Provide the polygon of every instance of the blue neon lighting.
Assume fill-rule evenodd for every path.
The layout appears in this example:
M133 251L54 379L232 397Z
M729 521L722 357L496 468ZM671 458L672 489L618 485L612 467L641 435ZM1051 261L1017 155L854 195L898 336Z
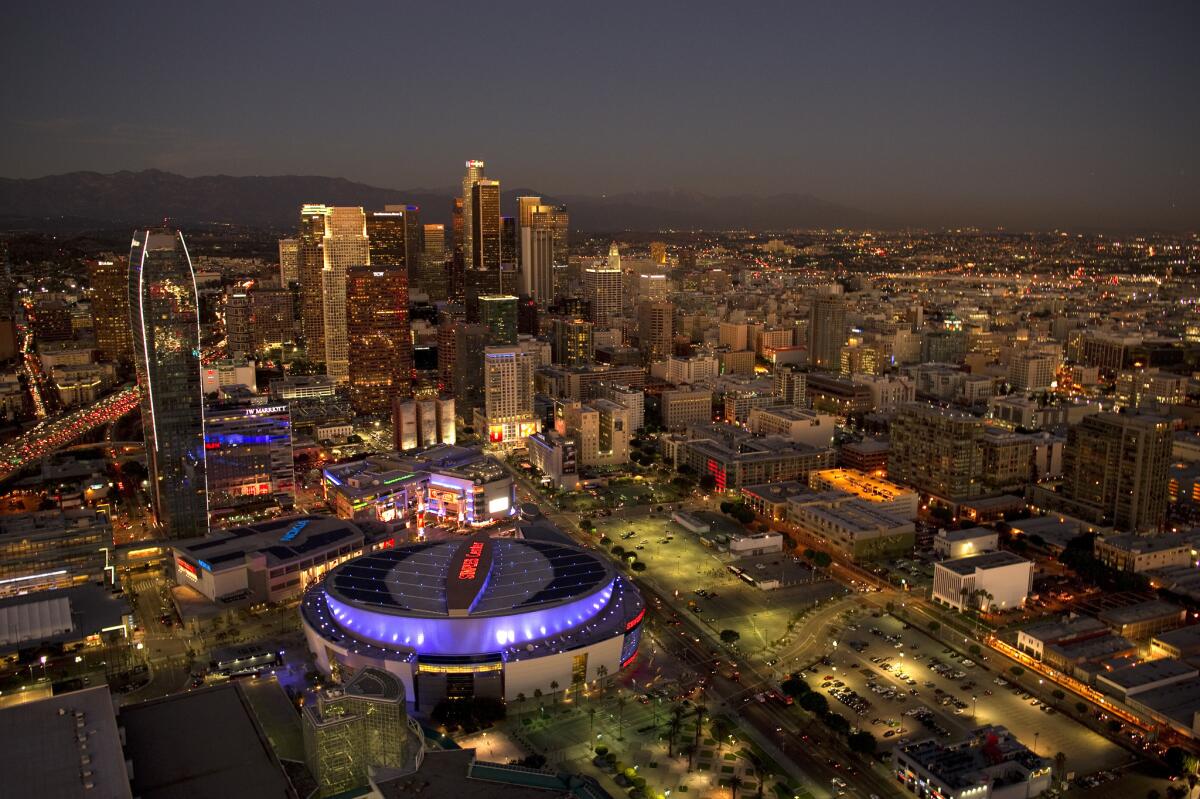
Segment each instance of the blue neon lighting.
M205 570L210 572L212 571L212 567L207 561L198 559L197 562L200 567Z
M299 534L311 521L306 519L295 523L287 530L281 538L281 542L288 542L296 538Z

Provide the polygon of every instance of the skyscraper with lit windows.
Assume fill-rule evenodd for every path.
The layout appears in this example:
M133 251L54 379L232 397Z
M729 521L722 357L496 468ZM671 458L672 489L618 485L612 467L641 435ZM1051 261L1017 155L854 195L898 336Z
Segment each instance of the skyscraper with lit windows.
M468 268L474 263L472 235L473 227L473 208L472 204L473 190L475 183L484 178L484 161L472 158L465 163L466 171L462 185L462 221L463 235L461 239L457 238L459 230L455 230L456 240L462 242L464 261Z
M351 401L356 411L363 414L379 414L389 412L394 398L412 396L413 349L409 321L409 300L406 269L402 265L382 264L351 267L347 273L347 311L349 346L353 356L349 362L348 378Z
M324 265L322 270L323 306L326 373L336 382L345 383L349 378L349 340L347 330L346 276L350 267L370 264L369 242L366 229L366 217L361 207L332 207L327 215L323 246Z
M136 230L131 246L128 291L136 373L141 393L141 411L149 473L149 490L157 523L171 539L204 535L208 529L205 470L204 427L198 294L193 268L182 235L173 229Z

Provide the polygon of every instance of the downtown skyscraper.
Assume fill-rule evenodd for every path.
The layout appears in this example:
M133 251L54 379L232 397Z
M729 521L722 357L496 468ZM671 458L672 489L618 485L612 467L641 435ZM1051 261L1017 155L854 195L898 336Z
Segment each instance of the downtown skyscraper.
M324 262L321 274L321 280L326 374L336 382L345 383L349 378L349 340L347 330L346 275L350 267L370 264L369 242L366 229L366 217L361 207L332 207L326 217L326 226L322 248Z
M132 337L130 326L128 280L128 266L123 258L107 258L87 261L91 291L91 312L97 347L105 360L129 364L133 358Z
M400 264L380 264L368 266L355 266L348 270L346 283L348 334L351 354L348 376L351 402L359 414L380 414L390 412L394 399L412 396L413 352L409 319L409 296L406 269Z
M813 298L810 306L809 327L809 364L818 369L836 371L840 368L842 347L846 344L847 333L846 316L846 304L843 297L836 295L822 295Z
M475 183L484 178L484 171L485 165L482 160L472 159L467 161L465 165L466 169L462 184L462 204L461 208L462 236L457 226L454 231L456 243L461 242L464 262L469 268L473 261L473 245L472 241L473 221L472 197Z
M128 292L135 364L141 395L141 411L149 473L150 493L157 523L171 539L204 535L208 529L205 465L203 397L201 383L201 351L198 296L194 271L182 236L177 230L140 230L134 233L129 261Z
M591 321L599 328L609 327L617 317L621 315L623 308L623 281L620 256L615 241L610 247L608 258L585 269L583 273L583 297L590 305Z

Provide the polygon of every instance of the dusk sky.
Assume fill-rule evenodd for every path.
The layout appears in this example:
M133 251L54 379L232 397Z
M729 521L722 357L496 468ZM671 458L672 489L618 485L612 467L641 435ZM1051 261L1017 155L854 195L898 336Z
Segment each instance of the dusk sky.
M464 158L485 158L491 178L553 194L593 194L665 189L698 190L709 194L799 192L920 224L992 224L1193 227L1200 216L1200 2L1042 3L480 3L18 3L7 8L0 49L7 79L0 125L0 177L34 177L77 170L163 169L189 175L320 174L397 188L448 187L460 180Z

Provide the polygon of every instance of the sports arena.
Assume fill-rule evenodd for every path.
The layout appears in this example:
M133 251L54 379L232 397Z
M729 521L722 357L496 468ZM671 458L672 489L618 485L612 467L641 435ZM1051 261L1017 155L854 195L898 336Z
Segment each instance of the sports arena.
M612 676L635 659L645 610L636 587L596 554L557 539L477 537L410 544L356 558L340 565L305 593L301 611L309 645L321 670L342 681L363 667L372 666L399 676L416 711L429 712L442 698L495 697L510 701L556 690L567 691L605 675Z

